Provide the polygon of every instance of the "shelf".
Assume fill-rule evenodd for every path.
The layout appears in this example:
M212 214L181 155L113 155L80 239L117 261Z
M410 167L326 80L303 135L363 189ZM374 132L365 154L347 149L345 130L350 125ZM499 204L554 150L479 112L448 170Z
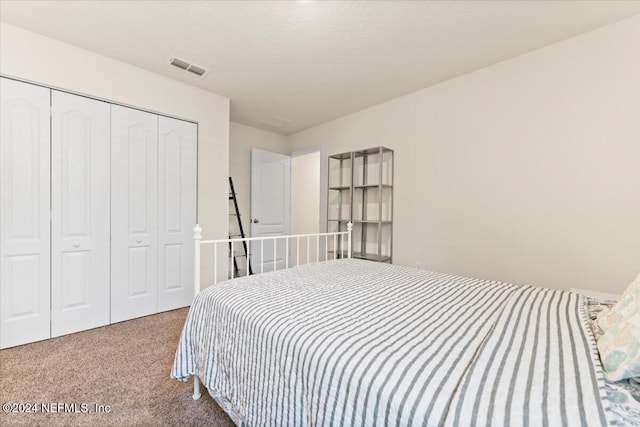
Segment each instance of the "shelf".
M359 252L352 252L352 258L382 262L388 262L391 258L387 255L383 255L379 257L377 254L367 253L363 254ZM343 251L339 250L337 252L337 259L345 258L347 257L346 250ZM326 252L332 255L336 252L334 250L330 250Z
M338 154L334 155L330 155L329 158L339 160L343 160L350 159L351 157L351 153L349 152L347 153Z
M343 231L349 222L353 223L353 258L390 263L393 259L393 193L394 189L393 166L394 151L388 148L380 146L351 152L331 155L328 160L327 199L327 229ZM336 256L334 252L329 251L328 257ZM383 251L386 255L378 256Z
M379 189L377 188L381 187L384 189L392 189L393 187L392 185L388 184L381 184L383 185L375 184L368 184L366 185L354 185L354 189ZM352 188L348 186L333 186L328 188L329 190L344 191L349 190Z
M367 253L353 252L352 253L352 258L368 260L380 262L385 262L390 261L391 257L387 255L378 256L378 254Z
M391 189L393 188L393 186L389 184L381 184L383 185L375 184L369 184L365 185L354 185L354 189L378 189L379 187Z
M368 155L379 154L381 148L383 153L392 152L393 152L393 150L385 147L377 147L369 149L363 150L362 150L354 152L354 156L358 157L359 156Z
M350 221L354 223L365 224L380 224L385 225L390 224L393 222L386 220L382 221L372 220L359 220L339 219L328 219L328 221L333 222L348 222Z

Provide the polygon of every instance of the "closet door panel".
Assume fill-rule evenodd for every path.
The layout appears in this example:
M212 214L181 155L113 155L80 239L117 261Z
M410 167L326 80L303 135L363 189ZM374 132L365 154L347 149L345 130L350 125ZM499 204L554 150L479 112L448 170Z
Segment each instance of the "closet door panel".
M0 149L0 349L44 339L50 337L50 129L49 123L50 111L50 90L45 88L0 77L0 118L1 122Z
M159 162L158 239L159 251L158 286L158 310L163 311L188 306L193 300L194 266L193 229L196 223L197 140L197 124L160 116L159 121Z
M133 109L112 105L111 174L111 232L112 236L111 253L111 322L117 322L157 312L158 298L158 247L157 243L158 181L158 116Z
M110 105L104 102L52 90L52 138L51 142L52 168L52 290L51 303L52 337L109 324L110 262L109 236L110 222L109 206L110 146Z

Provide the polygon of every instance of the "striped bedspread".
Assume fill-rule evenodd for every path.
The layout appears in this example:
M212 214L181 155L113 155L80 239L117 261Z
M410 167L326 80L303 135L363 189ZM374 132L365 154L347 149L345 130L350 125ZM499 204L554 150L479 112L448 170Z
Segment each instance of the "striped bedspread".
M612 421L604 388L604 382L593 340L587 328L581 296L567 292L453 276L398 266L357 260L338 260L243 278L210 287L198 295L189 313L176 355L171 376L185 382L195 372L209 391L237 424L252 426L396 426L479 425L513 426L606 425Z

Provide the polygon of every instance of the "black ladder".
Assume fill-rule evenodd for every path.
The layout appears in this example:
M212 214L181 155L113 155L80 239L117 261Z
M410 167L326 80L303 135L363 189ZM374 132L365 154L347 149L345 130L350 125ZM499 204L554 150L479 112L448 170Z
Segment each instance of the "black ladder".
M233 235L229 234L230 239L238 237L245 238L245 234L238 205L236 194L233 183L232 178L229 176L229 200L233 200L234 210L235 213L231 213L230 216L234 216L236 218L239 231L239 235ZM232 244L229 242L229 252L233 260L234 275L239 277L239 269L237 259L239 257L245 257L249 271L249 275L253 274L249 259L249 255L246 241L242 242L244 254L236 255L232 250Z

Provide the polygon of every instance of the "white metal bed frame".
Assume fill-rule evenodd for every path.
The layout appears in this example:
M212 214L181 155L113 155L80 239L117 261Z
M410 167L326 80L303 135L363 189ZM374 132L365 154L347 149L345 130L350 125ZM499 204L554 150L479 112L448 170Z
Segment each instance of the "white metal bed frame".
M329 237L333 235L333 259L342 258L351 258L352 252L352 233L353 225L349 221L346 231L293 235L258 237L252 237L228 239L202 240L202 229L198 224L194 228L194 299L201 289L200 283L201 267L201 249L203 245L213 245L214 274L213 285L217 283L218 271L217 267L218 253L218 245L222 244L229 245L231 254L229 264L231 279L234 279L233 253L235 244L245 242L260 241L261 248L260 253L260 268L259 274L264 272L264 241L273 240L273 271L277 270L277 243L280 239L285 241L285 269L291 268L289 260L290 245L289 240L296 239L296 262L293 266L308 264L312 262L310 258L310 246L312 238L315 237L316 243L316 262L329 261ZM198 400L201 396L199 377L194 373L194 386L193 399ZM300 238L306 239L306 263L300 264ZM247 253L246 262L246 273L243 277L249 276L251 256ZM325 257L323 261L320 256L321 242L321 237L324 237ZM344 238L346 234L347 243L346 252L344 248ZM341 241L338 247L338 237Z

